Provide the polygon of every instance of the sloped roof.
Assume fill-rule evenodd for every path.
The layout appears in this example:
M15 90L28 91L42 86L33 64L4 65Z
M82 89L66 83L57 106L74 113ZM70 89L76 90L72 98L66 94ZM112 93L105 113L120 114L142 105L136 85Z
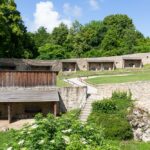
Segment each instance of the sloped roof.
M57 90L48 90L44 91L36 90L27 89L29 90L21 89L23 90L2 91L0 93L0 103L3 102L3 103L7 102L5 103L12 102L50 102L59 101L59 97L58 92Z

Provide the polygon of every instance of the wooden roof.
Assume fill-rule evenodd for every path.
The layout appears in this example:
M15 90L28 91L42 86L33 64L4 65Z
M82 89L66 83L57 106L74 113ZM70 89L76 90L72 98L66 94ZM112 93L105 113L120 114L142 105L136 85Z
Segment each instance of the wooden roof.
M17 90L1 91L0 94L0 103L17 102L50 102L59 101L59 97L58 92L57 90L46 90L42 91L40 90L24 89L20 89L22 90Z

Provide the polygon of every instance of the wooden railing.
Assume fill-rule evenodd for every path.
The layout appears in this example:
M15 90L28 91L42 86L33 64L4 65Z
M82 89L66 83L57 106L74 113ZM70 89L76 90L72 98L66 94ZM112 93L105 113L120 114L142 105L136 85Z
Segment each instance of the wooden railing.
M56 84L56 82L57 72L45 71L0 71L0 87L25 87L42 86L55 86Z

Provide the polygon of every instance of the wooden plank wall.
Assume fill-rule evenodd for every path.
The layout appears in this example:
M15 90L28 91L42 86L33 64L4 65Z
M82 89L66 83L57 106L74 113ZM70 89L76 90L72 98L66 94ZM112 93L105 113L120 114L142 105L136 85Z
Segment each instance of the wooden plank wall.
M0 87L25 87L42 86L52 86L56 85L56 80L57 74L56 72L42 71L0 71Z

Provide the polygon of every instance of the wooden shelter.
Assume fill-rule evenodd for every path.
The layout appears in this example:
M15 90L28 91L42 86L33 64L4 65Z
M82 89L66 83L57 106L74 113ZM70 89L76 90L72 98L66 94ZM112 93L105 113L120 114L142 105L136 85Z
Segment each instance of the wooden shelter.
M63 60L62 63L62 71L77 71L78 70L78 66L76 60Z
M100 60L94 59L96 60L90 60L86 61L88 62L88 70L92 71L107 70L114 70L115 68L115 64L113 60Z
M142 59L137 57L124 57L123 60L123 68L142 68Z
M42 114L52 113L56 116L59 112L59 98L58 91L56 90L51 90L45 87L49 87L57 85L56 84L56 79L58 72L48 71L0 71L0 119L8 119L10 123L13 119L30 118L34 117L36 113L44 113Z
M33 71L35 70L38 71L36 70L41 71L52 71L52 65L48 62L32 61L34 60L30 61L32 60L28 61L27 66L28 64L28 70L32 70Z

